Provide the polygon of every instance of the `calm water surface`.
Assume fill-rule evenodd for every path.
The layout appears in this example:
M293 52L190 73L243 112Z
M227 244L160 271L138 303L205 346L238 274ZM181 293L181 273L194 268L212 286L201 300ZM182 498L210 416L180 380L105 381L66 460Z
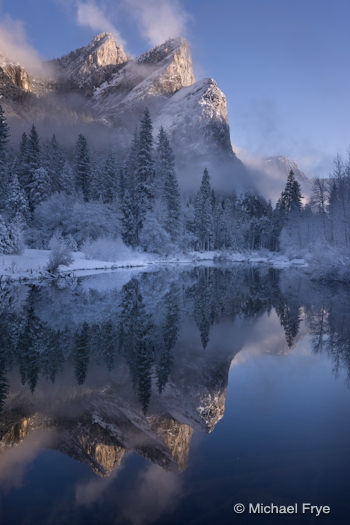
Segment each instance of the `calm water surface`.
M287 275L274 270L238 267L228 268L163 269L155 272L123 271L48 285L33 286L13 285L0 288L0 523L5 525L72 524L125 524L304 523L316 520L311 516L234 515L233 507L237 502L288 505L307 503L331 506L331 514L315 519L323 523L349 523L350 509L350 289L322 286L297 272Z

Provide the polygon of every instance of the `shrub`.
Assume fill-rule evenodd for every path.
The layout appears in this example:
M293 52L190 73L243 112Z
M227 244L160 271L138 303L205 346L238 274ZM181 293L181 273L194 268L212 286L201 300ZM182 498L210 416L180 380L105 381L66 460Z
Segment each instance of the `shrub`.
M51 251L49 258L48 264L46 268L48 272L52 273L56 273L60 265L64 265L66 266L70 265L73 261L72 253L70 248L64 239L57 237L53 237L49 244Z
M96 240L87 242L82 249L83 252L88 259L94 259L114 262L121 261L134 260L135 258L140 256L140 254L132 249L126 246L120 238L116 239L105 237Z

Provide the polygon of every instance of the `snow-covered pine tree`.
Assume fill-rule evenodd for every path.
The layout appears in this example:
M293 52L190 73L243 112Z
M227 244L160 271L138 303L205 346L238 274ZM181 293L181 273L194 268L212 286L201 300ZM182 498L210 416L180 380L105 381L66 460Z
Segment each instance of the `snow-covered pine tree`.
M0 214L0 254L20 254L23 248L21 236L21 226L18 222L14 221L7 224L3 217Z
M0 104L0 199L3 200L5 196L7 180L7 172L8 168L7 163L7 147L9 135L9 130L2 106Z
M42 167L38 167L40 168L34 170L32 174L31 181L29 189L29 199L30 207L31 211L42 202L48 199L50 195L51 191L51 181L48 173L46 169Z
M288 214L292 212L300 212L302 208L302 198L300 184L296 179L293 170L290 170L287 178L287 182L285 188L282 193L277 203L277 207L282 214Z
M60 175L63 169L65 161L63 153L60 147L57 142L56 136L54 134L50 141L45 145L43 153L43 161L42 165L48 172L50 178L51 184L51 193L61 191L60 184Z
M213 245L214 249L221 249L225 247L226 234L225 230L224 213L224 204L222 199L218 199L215 194L214 190L212 190L212 202L213 224Z
M20 182L26 193L30 211L33 212L35 205L32 201L31 190L33 183L34 172L40 168L41 161L40 154L40 146L38 134L34 123L27 138L23 133L22 137L22 141L20 149L20 156L24 158L21 159L21 164L19 172Z
M199 192L197 194L195 201L195 231L198 241L198 246L200 250L210 250L212 246L213 236L213 222L212 201L212 197L209 174L207 169L205 168Z
M8 231L10 244L11 248L9 253L18 255L22 253L24 246L22 238L23 222L16 218L12 221L8 223Z
M29 183L30 178L29 176L28 157L27 155L28 137L25 131L22 135L20 144L16 171L18 175L19 181L23 189L25 190Z
M102 181L101 195L104 203L111 203L116 197L119 183L118 178L118 169L116 161L114 154L111 151L108 155L104 165L101 183Z
M9 186L7 194L6 205L6 209L8 216L11 221L14 220L24 224L28 221L29 217L29 207L26 195L20 184L16 173L12 174L11 173Z
M75 149L74 160L74 171L76 191L82 191L85 202L89 200L90 189L91 173L91 168L89 152L87 141L83 134L79 134Z
M139 139L139 133L136 127L133 137L129 153L126 161L125 168L125 187L124 189L129 191L129 194L133 197L135 193L136 183L136 175L138 163Z
M277 202L273 217L272 240L272 244L275 248L280 249L280 242L282 234L286 229L292 231L295 225L295 222L299 222L302 211L302 198L300 185L296 179L292 169L288 174L286 186Z
M180 223L180 193L175 170L175 157L171 147L166 133L162 126L158 135L156 151L156 183L159 194L165 205L166 213L163 224L165 229L169 234L173 242L179 237Z
M137 220L137 212L135 208L135 202L132 198L128 190L125 190L121 208L122 215L121 220L121 230L122 238L125 244L129 246L135 247L138 243Z
M104 183L103 179L104 175L104 162L102 157L98 156L93 159L90 164L90 173L89 196L89 200L94 200L96 201L102 199L102 195Z
M118 181L117 188L117 199L120 206L123 201L125 192L127 187L127 166L125 162L123 165L119 167L118 172L117 183Z
M73 171L69 162L66 160L60 173L59 172L58 185L58 191L66 193L67 195L71 195L74 191L75 190L74 175Z
M154 198L154 169L152 123L148 108L146 108L140 126L139 142L138 146L136 175L135 194L135 200L137 204L138 216L138 235L142 227L146 212L152 209Z
M2 106L0 104L0 163L2 164L5 160L6 158L7 146L9 135L9 130Z
M10 245L9 235L6 223L3 217L0 214L0 254L7 254L9 253Z
M35 125L33 124L31 129L29 135L26 147L27 160L29 169L31 173L40 167L40 148L39 137Z

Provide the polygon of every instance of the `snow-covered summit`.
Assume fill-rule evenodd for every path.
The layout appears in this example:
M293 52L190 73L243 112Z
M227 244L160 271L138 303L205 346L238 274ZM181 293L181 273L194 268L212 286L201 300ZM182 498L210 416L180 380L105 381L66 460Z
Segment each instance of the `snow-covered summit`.
M229 191L242 188L245 178L243 166L232 151L226 101L226 97L212 78L195 81L189 43L183 38L170 39L135 58L128 57L111 33L101 33L88 44L62 57L48 62L47 66L54 71L54 79L46 83L43 90L33 90L29 81L16 84L17 93L5 92L4 104L7 114L15 117L17 121L25 119L29 126L34 120L40 129L40 120L54 129L59 140L65 142L68 133L60 134L60 130L71 129L79 133L82 127L89 140L109 141L123 150L128 148L135 128L147 106L150 110L155 132L162 126L168 131L176 154L178 170L183 181L190 182L189 186L198 187L204 168L208 168L212 173L214 185L219 172L222 184ZM5 86L0 76L0 91ZM27 92L30 96L20 97ZM16 81L9 80L10 86Z
M65 81L68 87L75 87L83 89L89 95L92 90L103 82L108 78L118 65L125 63L127 61L127 57L122 46L118 44L112 34L108 33L102 33L98 35L86 46L73 51L67 55L49 62L54 68L59 79Z

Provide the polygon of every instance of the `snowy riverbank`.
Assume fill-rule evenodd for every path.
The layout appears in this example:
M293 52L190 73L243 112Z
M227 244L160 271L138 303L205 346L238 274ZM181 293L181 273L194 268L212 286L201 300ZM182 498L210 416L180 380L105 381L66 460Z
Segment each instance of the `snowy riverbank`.
M119 268L142 267L147 267L151 265L184 264L248 263L253 265L268 264L275 268L298 267L308 267L304 259L292 259L276 254L267 254L262 255L256 252L246 253L229 252L225 253L213 251L211 252L195 252L173 256L163 257L151 254L136 252L134 257L111 261L87 258L83 252L75 252L72 264L60 267L59 275L73 274L77 275L86 275L101 271L112 271ZM0 255L0 281L28 281L49 278L50 276L45 270L50 254L50 250L25 249L22 255Z

